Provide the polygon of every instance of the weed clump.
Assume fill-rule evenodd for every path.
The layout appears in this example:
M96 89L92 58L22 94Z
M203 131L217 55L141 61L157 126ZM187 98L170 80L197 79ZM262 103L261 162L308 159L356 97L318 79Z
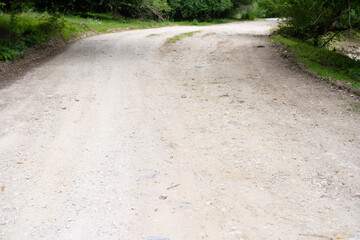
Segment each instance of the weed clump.
M167 41L169 43L174 43L183 39L187 37L192 37L194 34L202 32L200 31L192 31L194 32L189 32L180 34L175 36L171 38L168 38Z

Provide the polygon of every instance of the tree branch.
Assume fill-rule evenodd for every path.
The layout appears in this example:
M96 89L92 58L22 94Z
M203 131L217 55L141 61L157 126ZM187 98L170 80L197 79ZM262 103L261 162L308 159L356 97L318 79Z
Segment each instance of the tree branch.
M351 18L351 7L350 0L348 0L348 13L349 17L348 15L349 19L348 18L350 29L352 29Z
M324 43L321 47L322 49L324 47L336 37L340 32L336 32L333 36L331 36L329 40Z
M146 4L145 7L146 7L155 15L164 22L166 21L161 15L150 6Z

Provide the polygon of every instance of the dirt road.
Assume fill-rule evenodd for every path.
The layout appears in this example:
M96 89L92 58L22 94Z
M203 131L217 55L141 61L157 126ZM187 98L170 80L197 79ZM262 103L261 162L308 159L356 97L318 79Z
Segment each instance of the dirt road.
M279 57L267 38L276 21L256 21L204 27L174 27L124 32L88 38L75 43L63 52L11 82L2 83L0 91L0 201L1 205L0 240L41 239L181 240L300 239L360 239L360 114L349 110L356 100L347 94L333 90L327 85L291 67L287 60ZM167 38L190 31L202 31L177 43L166 43Z

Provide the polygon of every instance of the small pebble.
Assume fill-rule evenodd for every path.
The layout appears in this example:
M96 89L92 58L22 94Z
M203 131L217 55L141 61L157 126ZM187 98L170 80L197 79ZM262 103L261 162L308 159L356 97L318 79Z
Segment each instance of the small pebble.
M159 199L164 200L168 199L167 198L167 196L165 195L160 195Z

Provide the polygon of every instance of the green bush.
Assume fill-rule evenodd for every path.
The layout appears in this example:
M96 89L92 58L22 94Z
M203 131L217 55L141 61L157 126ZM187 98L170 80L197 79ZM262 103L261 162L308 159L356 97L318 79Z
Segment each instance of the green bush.
M259 6L258 2L254 2L251 7L252 7L252 12L255 17L262 18L269 17L273 17L273 15L269 14L266 9L265 9L260 6Z
M254 20L255 18L254 14L252 12L244 11L241 13L241 20Z

